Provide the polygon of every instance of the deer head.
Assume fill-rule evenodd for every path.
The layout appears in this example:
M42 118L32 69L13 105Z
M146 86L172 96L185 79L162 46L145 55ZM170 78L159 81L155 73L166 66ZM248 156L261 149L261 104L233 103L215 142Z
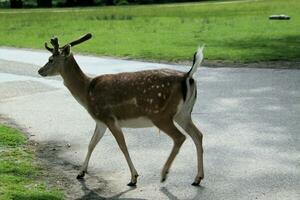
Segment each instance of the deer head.
M89 33L85 35L76 40L69 43L61 47L59 47L58 37L51 38L50 42L53 47L54 48L49 47L46 41L45 46L45 48L53 54L49 57L49 60L43 67L38 70L38 73L42 76L52 76L60 74L62 68L66 66L66 62L71 55L71 47L79 44L91 38L93 36Z

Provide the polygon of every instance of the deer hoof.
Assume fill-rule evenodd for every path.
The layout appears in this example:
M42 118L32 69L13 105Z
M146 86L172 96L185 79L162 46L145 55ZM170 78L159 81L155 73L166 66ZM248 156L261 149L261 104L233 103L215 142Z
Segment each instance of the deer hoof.
M136 186L136 183L130 182L127 184L127 186L134 187Z
M200 182L194 182L190 185L197 186L201 185L200 184Z
M76 178L79 179L83 179L85 175L85 171L81 171L77 176Z
M167 170L166 172L162 172L161 178L161 182L164 182L167 178L167 176L169 172Z

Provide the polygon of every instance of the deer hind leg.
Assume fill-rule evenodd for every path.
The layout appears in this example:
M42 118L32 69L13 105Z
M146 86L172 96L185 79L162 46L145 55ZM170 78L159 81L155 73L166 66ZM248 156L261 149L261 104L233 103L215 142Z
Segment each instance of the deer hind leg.
M161 182L163 182L166 180L167 176L167 175L172 164L182 145L186 138L185 135L180 132L174 124L173 120L171 119L167 120L165 120L154 123L158 128L164 132L173 139L173 147L169 156L166 162L165 163L163 168L161 172Z
M87 171L88 166L91 155L95 147L103 136L106 130L107 129L105 125L99 122L96 125L96 127L93 135L91 139L88 147L88 151L84 162L78 175L77 174L77 179L82 179Z
M197 156L198 170L197 174L193 183L191 184L196 186L200 184L201 180L204 178L203 161L203 151L202 140L203 136L202 134L195 125L192 120L190 114L186 115L177 116L175 120L178 124L180 126L190 135L192 139L195 144L197 152Z
M126 160L131 172L131 181L126 185L131 186L135 186L137 182L137 177L139 176L133 164L128 151L124 136L122 131L116 120L114 120L114 121L108 124L108 127L112 133L116 140L118 144L126 159Z

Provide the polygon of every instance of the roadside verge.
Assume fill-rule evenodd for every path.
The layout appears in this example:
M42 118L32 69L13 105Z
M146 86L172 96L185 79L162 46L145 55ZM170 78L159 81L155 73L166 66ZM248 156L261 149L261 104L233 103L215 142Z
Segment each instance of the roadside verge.
M64 199L64 193L57 184L53 182L52 177L43 167L40 163L35 153L35 145L29 141L23 133L16 129L2 124L0 124L0 180L1 178L0 187L0 199L4 200L15 199L32 199L30 200L39 199L48 199L57 200Z

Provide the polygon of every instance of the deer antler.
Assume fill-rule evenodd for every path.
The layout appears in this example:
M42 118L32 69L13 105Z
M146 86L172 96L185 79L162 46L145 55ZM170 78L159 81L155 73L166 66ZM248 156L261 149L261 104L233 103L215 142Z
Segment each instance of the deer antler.
M59 38L55 37L51 39L51 43L54 48L53 50L53 54L57 55L58 53L59 55L59 46L58 39Z
M78 39L73 41L69 43L70 46L74 46L79 44L90 39L92 36L92 34L90 33L88 33L84 35Z
M53 48L50 48L48 45L46 41L45 43L45 48L52 53L53 52Z
M88 33L84 35L78 39L71 42L63 46L64 47L59 47L58 38L56 37L52 38L50 42L51 42L51 43L54 48L49 47L46 41L45 44L45 48L49 51L56 55L59 54L59 49L64 49L67 45L74 46L79 44L90 39L92 36L92 34L90 33Z

